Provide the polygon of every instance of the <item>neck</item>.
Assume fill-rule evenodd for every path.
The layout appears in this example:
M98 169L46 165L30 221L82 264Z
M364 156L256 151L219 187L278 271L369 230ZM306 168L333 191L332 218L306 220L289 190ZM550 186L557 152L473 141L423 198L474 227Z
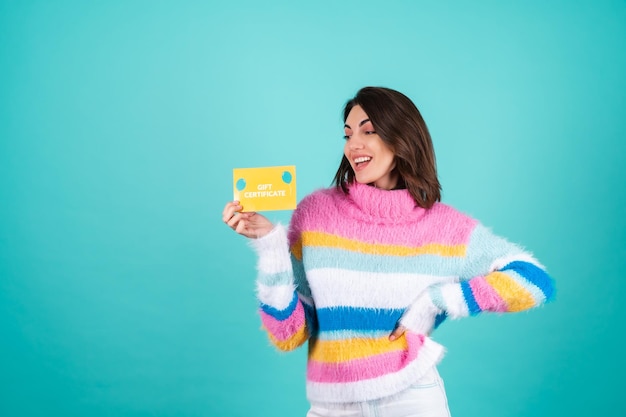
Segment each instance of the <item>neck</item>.
M386 190L392 190L396 188L398 183L398 175L394 169L389 175L374 182L369 184L370 185L376 188Z

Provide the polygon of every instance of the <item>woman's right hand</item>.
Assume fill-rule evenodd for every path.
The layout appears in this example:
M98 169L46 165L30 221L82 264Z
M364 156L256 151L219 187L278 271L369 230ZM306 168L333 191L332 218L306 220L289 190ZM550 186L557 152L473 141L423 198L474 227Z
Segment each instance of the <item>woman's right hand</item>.
M240 234L249 238L259 238L264 236L274 228L274 225L264 216L255 212L240 212L243 208L238 201L234 201L226 204L226 205L223 211L223 220L231 229Z

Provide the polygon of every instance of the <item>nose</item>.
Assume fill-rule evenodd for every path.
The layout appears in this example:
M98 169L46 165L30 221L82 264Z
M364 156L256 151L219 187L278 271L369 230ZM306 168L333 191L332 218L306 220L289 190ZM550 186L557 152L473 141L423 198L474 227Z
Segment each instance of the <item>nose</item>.
M352 135L348 141L348 148L351 150L358 150L363 148L364 146L363 142L360 136L358 135Z

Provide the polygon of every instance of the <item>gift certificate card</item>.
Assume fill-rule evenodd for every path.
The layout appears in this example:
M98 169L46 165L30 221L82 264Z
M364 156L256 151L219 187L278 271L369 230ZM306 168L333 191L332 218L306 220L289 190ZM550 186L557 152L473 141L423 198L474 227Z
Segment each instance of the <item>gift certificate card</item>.
M288 210L295 209L296 205L296 179L295 166L275 166L273 167L249 168L237 168L233 170L233 182L234 200L238 200L243 207L243 212L278 210Z

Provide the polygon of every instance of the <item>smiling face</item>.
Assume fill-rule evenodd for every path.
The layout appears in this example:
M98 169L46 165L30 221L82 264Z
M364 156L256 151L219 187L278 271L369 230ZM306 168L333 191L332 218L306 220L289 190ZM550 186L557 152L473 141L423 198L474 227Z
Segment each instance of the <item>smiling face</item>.
M376 132L373 125L368 116L360 106L356 105L350 111L346 120L344 128L346 142L344 148L344 154L348 160L355 174L355 178L358 183L370 184L380 188L389 190L394 188L398 181L398 174L394 169L396 165L394 152L387 146Z

